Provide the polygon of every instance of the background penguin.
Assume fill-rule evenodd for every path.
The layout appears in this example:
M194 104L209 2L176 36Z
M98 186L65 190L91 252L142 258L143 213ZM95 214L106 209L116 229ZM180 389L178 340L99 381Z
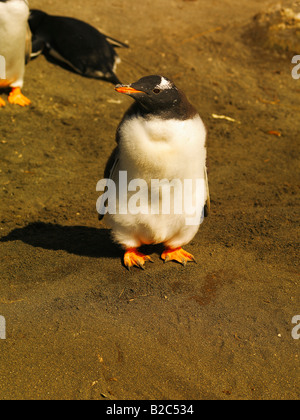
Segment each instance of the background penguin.
M21 93L25 70L25 57L30 55L30 32L28 29L28 24L29 8L26 0L0 0L0 55L4 57L5 61L5 78L0 79L0 89L7 88L12 88L7 100L13 104L17 104L21 106L25 106L31 104L30 100ZM0 97L0 107L5 106L4 100Z
M32 48L32 57L36 56L43 52L47 53L57 60L67 65L80 74L84 76L89 77L105 79L113 83L119 83L119 80L115 74L116 67L120 60L113 46L124 47L128 48L127 45L104 35L90 25L80 20L68 17L53 16L39 10L31 10L30 14L29 23L33 35Z
M147 76L130 85L119 85L115 88L117 92L127 94L134 98L135 102L125 114L118 128L116 139L118 144L109 159L105 171L104 177L112 179L116 186L116 214L107 214L108 223L111 227L114 240L120 244L125 249L124 264L129 269L134 265L144 268L144 262L150 260L149 256L141 254L137 249L144 244L164 244L165 250L160 257L166 262L172 260L177 261L184 265L189 261L195 261L193 256L180 247L190 242L197 232L204 216L208 214L209 206L209 195L206 166L206 132L203 122L195 109L188 101L185 95L167 78L160 76ZM149 188L152 180L186 180L201 180L203 186L197 202L200 207L194 210L199 216L196 223L188 224L185 210L179 215L171 207L170 214L155 214L151 211L135 214L128 212L124 214L118 211L120 202L125 193L119 183L119 171L126 171L127 177L127 191L129 182L136 179L145 180ZM105 213L107 206L107 198L104 193L97 204L97 209L100 215ZM194 203L196 198L194 189L188 198ZM128 204L133 194L128 192L127 199Z

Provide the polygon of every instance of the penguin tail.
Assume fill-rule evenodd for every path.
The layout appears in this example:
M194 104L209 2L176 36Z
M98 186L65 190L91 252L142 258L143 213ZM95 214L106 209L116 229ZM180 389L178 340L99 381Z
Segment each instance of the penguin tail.
M122 47L125 48L129 48L129 45L120 41L117 40L109 36L106 36L105 34L106 39L112 46L122 48Z

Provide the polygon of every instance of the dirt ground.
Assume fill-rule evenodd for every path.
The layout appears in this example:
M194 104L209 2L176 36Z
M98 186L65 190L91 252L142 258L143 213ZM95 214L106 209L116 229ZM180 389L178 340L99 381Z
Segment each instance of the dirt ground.
M114 135L120 119L133 100L115 92L111 83L81 77L39 56L27 65L24 92L32 101L32 106L24 109L9 104L0 111L0 271L0 314L6 318L6 340L0 340L0 399L155 399L299 399L299 341L292 338L292 318L300 313L297 243L299 236L299 166L297 141L299 137L300 81L291 78L293 52L283 53L251 43L245 34L255 15L269 7L271 1L205 0L89 0L84 3L78 0L31 0L29 5L52 13L73 16L87 21L111 36L129 43L130 49L118 49L122 62L116 72L123 83L130 83L147 74L162 74L174 80L198 109L208 130L209 181L211 196L211 213L186 249L196 256L198 264L189 263L186 269L175 263L162 264L157 248L153 252L154 264L148 264L145 271L135 269L130 273L121 265L122 251L112 243L105 222L98 222L96 210L96 184L103 176L104 165L114 146ZM235 121L214 118L213 114L228 116Z

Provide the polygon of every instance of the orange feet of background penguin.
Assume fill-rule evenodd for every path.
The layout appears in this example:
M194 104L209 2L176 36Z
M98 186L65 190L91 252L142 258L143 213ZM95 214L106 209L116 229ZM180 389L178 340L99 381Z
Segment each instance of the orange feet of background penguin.
M28 106L32 103L31 102L28 98L23 95L20 88L18 87L14 87L16 88L12 88L10 94L9 92L8 101L11 104L18 105L23 107ZM0 108L5 106L6 104L4 100L0 97Z
M28 98L23 95L20 88L16 87L17 88L12 88L12 89L8 97L8 100L10 104L15 104L23 107L31 104L31 102Z

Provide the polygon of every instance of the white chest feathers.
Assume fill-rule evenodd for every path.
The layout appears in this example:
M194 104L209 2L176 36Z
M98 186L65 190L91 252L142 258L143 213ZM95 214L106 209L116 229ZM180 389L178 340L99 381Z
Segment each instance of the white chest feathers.
M120 131L120 165L122 169L126 169L134 177L137 175L164 178L172 178L193 177L197 175L205 163L206 155L205 141L206 137L206 131L203 123L200 117L197 116L192 119L182 121L173 119L169 120L164 120L157 118L147 120L141 117L129 119L122 124Z
M126 248L137 247L142 244L163 243L174 248L179 247L189 242L195 235L202 220L205 201L207 197L207 192L205 184L205 172L206 150L205 143L206 131L200 116L191 119L183 121L177 120L163 120L156 118L147 121L141 117L128 119L120 127L119 157L112 175L112 180L116 186L116 211L108 215L108 221L112 229L114 239ZM126 181L120 180L120 174L126 175ZM136 190L130 187L137 182L138 186ZM137 206L130 206L136 202Z

